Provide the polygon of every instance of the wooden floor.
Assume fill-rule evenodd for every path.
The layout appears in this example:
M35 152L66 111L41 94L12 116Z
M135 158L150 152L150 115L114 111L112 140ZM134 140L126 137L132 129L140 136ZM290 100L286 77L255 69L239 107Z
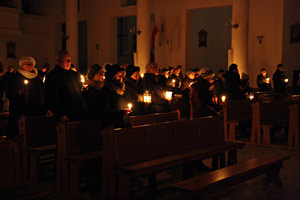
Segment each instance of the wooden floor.
M248 144L247 146L238 152L238 160L241 162L261 155L265 155L277 153L286 153L292 157L288 160L286 160L280 174L283 182L283 190L278 190L275 186L265 187L262 184L263 176L258 177L228 189L219 192L204 198L206 200L214 199L215 200L241 200L239 199L248 200L264 200L268 199L281 200L295 200L300 199L300 151L281 148L266 147ZM0 191L0 199L68 199L72 199L52 189L54 185L54 182L49 181L37 186L29 185L4 191ZM161 184L160 187L167 185L179 176L179 170L173 169L158 175L158 180ZM157 196L150 198L160 200L169 199L173 196L166 190L160 190ZM98 199L100 195L96 192L94 196L92 196L87 192L83 192L79 199ZM140 189L133 190L135 194L140 195L146 191L144 187L135 187ZM141 182L137 182L137 185L143 184L146 185L148 180L140 178ZM211 165L210 161L206 160L204 164ZM141 199L140 197L135 199Z

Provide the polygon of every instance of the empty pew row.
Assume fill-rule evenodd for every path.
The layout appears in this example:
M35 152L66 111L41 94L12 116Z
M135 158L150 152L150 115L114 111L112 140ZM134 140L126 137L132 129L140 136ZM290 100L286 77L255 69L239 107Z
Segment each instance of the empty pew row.
M282 182L280 178L279 173L284 161L290 157L286 155L268 155L254 158L241 163L236 164L214 171L203 174L199 176L195 177L172 184L170 187L177 197L176 199L198 199L202 198L206 195L212 194L221 190L243 182L261 175L266 174L266 176L263 182L264 185L268 185L273 182L278 188L282 188Z
M208 117L199 119L174 122L170 122L129 128L115 129L108 127L102 131L103 139L103 157L102 180L102 199L129 199L130 195L129 179L135 177L145 175L149 177L149 189L155 189L155 174L171 167L179 166L183 166L183 170L182 174L184 178L193 177L193 163L198 160L209 158L215 158L215 168L226 166L225 153L228 152L227 166L237 162L237 149L242 148L245 144L224 141L224 135L222 128L221 120L217 117ZM117 176L118 178L118 187L117 184Z

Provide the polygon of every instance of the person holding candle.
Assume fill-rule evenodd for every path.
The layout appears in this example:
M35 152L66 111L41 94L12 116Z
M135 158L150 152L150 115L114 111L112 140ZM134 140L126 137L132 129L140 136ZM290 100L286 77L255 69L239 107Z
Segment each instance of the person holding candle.
M229 66L229 70L224 74L225 79L225 83L228 96L227 95L228 99L232 100L236 100L243 99L243 95L242 91L243 89L241 86L241 81L239 72L237 64L232 64Z
M36 62L33 57L24 56L19 59L19 67L17 71L9 80L7 84L7 96L10 102L9 109L9 118L8 133L7 138L10 139L17 135L18 131L17 118L23 115L29 116L29 117L45 115L46 113L45 105L44 88L43 83L41 79L38 75L38 71L35 67Z
M142 85L143 91L149 90L151 94L151 104L149 110L149 112L155 113L160 112L167 112L171 109L169 107L169 103L165 98L165 91L159 82L159 76L158 78L159 72L159 68L156 63L148 63L146 67L146 72L143 79L141 83Z
M175 68L174 69L172 74L169 78L169 79L171 82L173 88L173 92L177 94L181 94L181 88L180 90L182 83L181 66L179 65Z
M45 82L45 94L48 112L47 110L47 115L53 115L59 119L64 120L73 121L77 121L86 120L88 117L86 103L81 93L81 89L82 85L79 73L71 70L71 59L70 54L66 51L60 51L57 58L57 64L54 69L47 74Z
M127 102L131 102L134 106L134 107L136 109L132 110L132 115L136 115L143 114L144 108L143 98L143 94L142 87L140 81L140 68L132 65L129 65L126 69L126 74L124 84L125 82L125 91L124 96Z
M278 64L277 67L277 69L273 76L274 93L280 94L284 94L286 91L286 87L288 83L288 80L285 75L285 70L283 64Z
M261 72L257 77L257 83L258 91L264 92L268 92L271 91L272 87L271 86L271 82L269 76L268 76L266 68L262 68L261 71Z
M101 119L102 119L103 127L104 128L109 125L113 124L115 128L116 127L125 127L130 126L128 114L131 112L127 109L128 107L128 102L124 99L125 85L123 81L124 76L126 72L123 68L116 64L112 65L106 65L105 79L103 88L101 90L100 95L101 97L99 102Z

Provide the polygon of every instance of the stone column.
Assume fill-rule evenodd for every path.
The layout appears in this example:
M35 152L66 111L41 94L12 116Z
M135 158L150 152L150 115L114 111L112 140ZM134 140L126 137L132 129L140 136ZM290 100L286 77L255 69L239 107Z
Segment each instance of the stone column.
M244 73L248 73L247 65L248 59L247 60L248 54L248 35L249 13L249 0L233 0L232 13L232 45L231 43L232 49L232 61L237 64L240 72L240 74L244 72Z
M137 34L137 63L140 68L141 68L141 72L144 73L146 65L150 62L151 35L150 24L150 0L137 0L137 28L140 32L140 34Z
M66 34L68 37L66 41L66 46L67 50L70 54L72 62L76 67L78 64L78 1L76 0L65 0L66 18Z

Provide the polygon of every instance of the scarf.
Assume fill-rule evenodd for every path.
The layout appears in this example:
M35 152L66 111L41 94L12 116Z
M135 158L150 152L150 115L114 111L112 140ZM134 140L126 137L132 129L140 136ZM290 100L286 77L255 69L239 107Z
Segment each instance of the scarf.
M33 70L29 72L30 71L26 71L19 67L18 70L18 72L26 78L31 79L35 78L35 76L36 78L38 74L38 70L35 68L33 68Z

